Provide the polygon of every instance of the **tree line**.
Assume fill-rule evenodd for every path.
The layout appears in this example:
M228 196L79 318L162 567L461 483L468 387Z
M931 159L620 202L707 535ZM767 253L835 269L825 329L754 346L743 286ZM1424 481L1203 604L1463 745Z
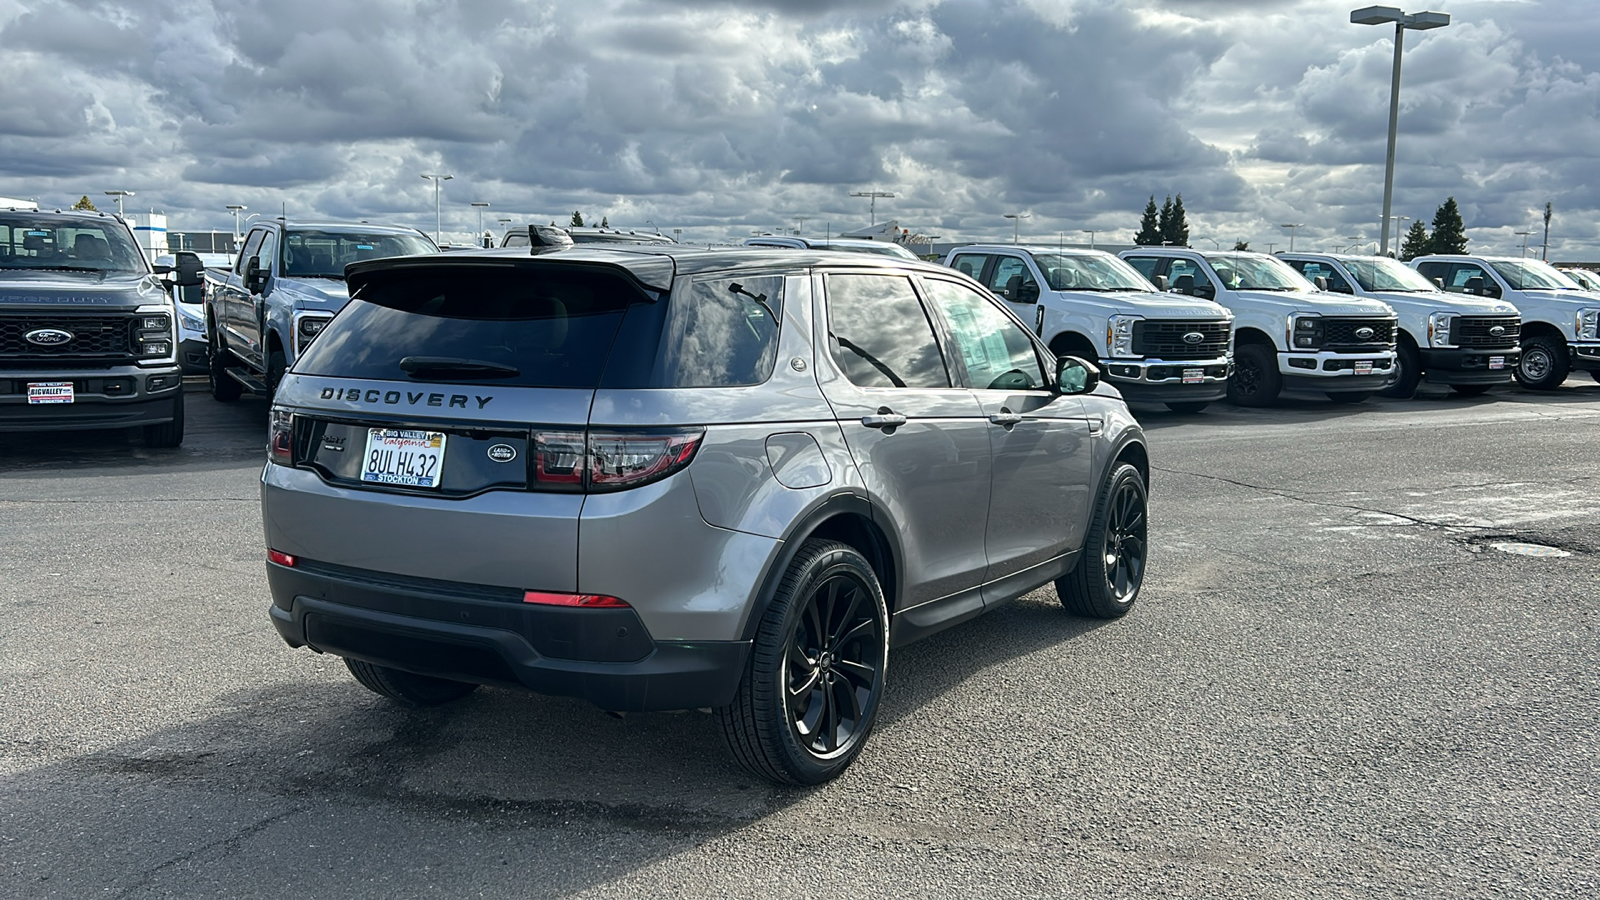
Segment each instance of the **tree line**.
M1422 221L1414 221L1402 240L1398 256L1403 261L1430 254L1460 254L1466 252L1468 241L1458 205L1453 196L1440 205L1433 218L1431 231ZM1167 196L1163 204L1158 207L1152 193L1143 213L1133 243L1143 246L1189 246L1189 229L1181 194ZM1249 250L1249 241L1238 240L1232 248L1237 251Z

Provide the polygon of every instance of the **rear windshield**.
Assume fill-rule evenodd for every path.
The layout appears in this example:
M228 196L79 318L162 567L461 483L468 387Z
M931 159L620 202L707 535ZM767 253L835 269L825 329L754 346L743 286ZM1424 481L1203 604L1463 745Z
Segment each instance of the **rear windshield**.
M369 281L297 361L294 371L339 377L591 389L602 386L621 389L724 386L761 383L770 377L775 361L783 279L777 275L681 279L674 296L656 299L620 275L602 271L553 267L451 267L441 270L388 272Z

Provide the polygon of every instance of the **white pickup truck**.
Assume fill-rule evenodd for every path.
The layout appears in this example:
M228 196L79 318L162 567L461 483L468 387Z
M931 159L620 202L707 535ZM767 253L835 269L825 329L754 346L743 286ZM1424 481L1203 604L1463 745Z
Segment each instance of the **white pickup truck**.
M1409 265L1448 292L1502 300L1515 306L1521 315L1521 358L1513 373L1522 386L1537 390L1553 390L1562 384L1573 369L1586 370L1600 379L1600 294L1588 292L1546 262L1532 259L1465 255L1431 255L1413 259Z
M1104 251L1011 245L974 245L953 249L944 264L978 280L1006 302L1026 322L1031 322L1056 356L1071 355L1099 361L1105 380L1119 389L1126 401L1163 403L1177 412L1195 412L1224 397L1231 364L1232 314L1212 301L1160 292L1127 263Z
M1445 292L1417 272L1392 258L1322 253L1278 253L1278 257L1325 290L1381 301L1393 308L1400 317L1396 382L1383 392L1389 396L1410 398L1424 378L1431 383L1447 385L1454 393L1469 396L1482 394L1497 384L1509 383L1521 355L1519 340L1520 320L1516 307L1504 301Z
M1235 314L1235 369L1227 387L1229 400L1243 406L1263 406L1273 403L1282 391L1318 392L1339 403L1361 402L1391 383L1395 374L1397 315L1382 302L1323 292L1277 258L1265 254L1235 251L1200 251L1187 248L1151 246L1122 251L1121 256L1150 279L1164 278L1174 292L1215 301Z

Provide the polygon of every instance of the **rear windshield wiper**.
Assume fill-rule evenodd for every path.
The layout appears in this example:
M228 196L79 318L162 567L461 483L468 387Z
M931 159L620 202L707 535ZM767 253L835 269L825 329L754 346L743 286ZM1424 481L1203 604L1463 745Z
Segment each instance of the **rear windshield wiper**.
M508 378L520 375L520 369L513 366L487 361L448 357L407 356L400 360L399 367L413 377L474 378Z

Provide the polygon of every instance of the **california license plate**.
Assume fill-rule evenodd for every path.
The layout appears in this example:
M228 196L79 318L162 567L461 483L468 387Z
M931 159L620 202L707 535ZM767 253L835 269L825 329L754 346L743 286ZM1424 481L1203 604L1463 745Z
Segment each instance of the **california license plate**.
M1373 367L1373 362L1369 360L1359 360L1354 362L1354 374L1359 376L1362 375L1371 375Z
M1185 368L1182 372L1182 383L1187 384L1194 384L1203 382L1204 374L1204 370L1200 368Z
M45 404L70 404L74 402L75 396L72 382L43 382L28 384L28 404L32 405Z
M1491 370L1497 370L1505 368L1505 356L1490 356L1488 363L1488 368Z
M361 477L362 482L433 489L439 488L446 446L447 434L428 431L373 428L369 430Z

